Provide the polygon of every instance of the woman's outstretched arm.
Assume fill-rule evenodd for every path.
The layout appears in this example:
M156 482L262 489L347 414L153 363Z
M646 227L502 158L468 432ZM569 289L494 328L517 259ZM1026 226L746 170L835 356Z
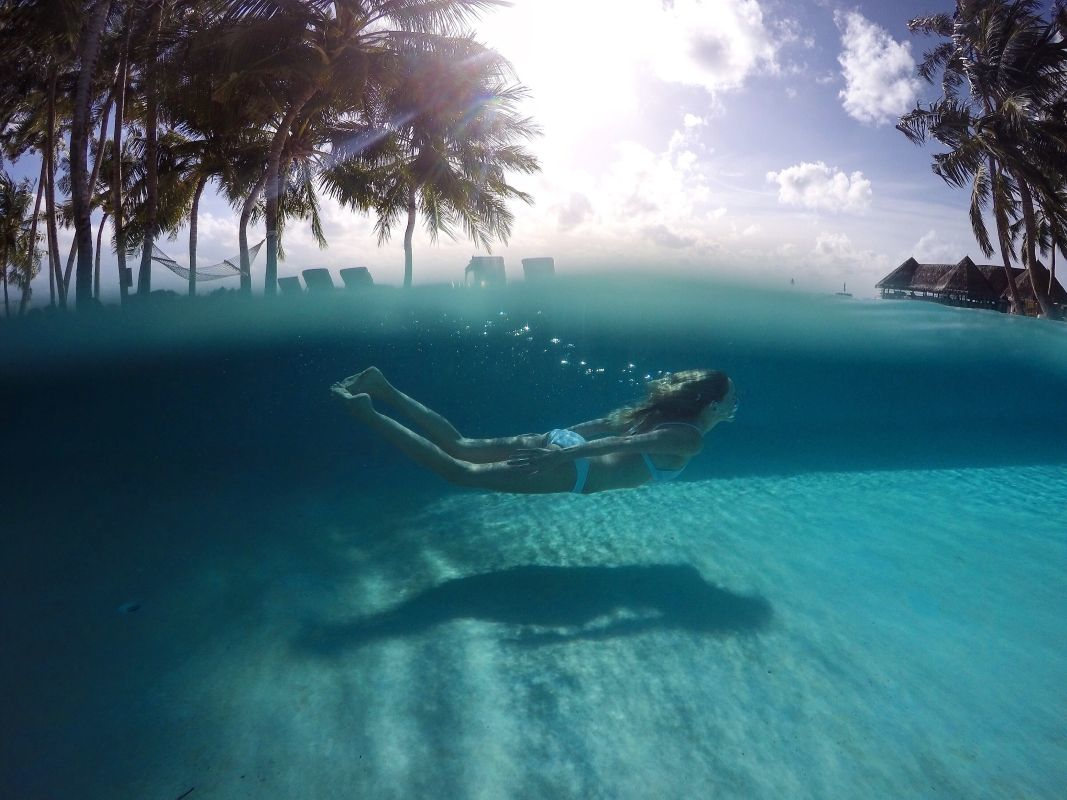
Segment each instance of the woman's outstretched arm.
M691 428L671 427L642 434L618 436L608 436L564 449L572 458L581 458L628 452L654 454L692 456L702 451L703 439L699 433Z
M568 429L586 438L591 438L600 436L604 436L619 432L617 425L608 418L599 418L576 424Z
M702 451L703 437L693 429L670 428L637 435L609 436L590 441L583 444L556 450L544 449L520 449L508 460L509 464L542 470L563 462L578 459L620 453L640 453L684 456L688 458Z

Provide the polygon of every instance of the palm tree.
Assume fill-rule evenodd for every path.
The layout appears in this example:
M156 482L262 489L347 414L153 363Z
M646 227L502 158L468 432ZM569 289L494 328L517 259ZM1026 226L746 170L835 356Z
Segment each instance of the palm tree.
M1063 213L1067 206L1067 187L1062 188L1052 208L1045 204L1036 210L1037 251L1049 257L1048 291L1051 297L1055 281L1057 250L1064 252L1067 247L1067 214ZM1011 225L1010 232L1012 242L1022 239L1024 249L1028 247L1025 220L1019 219Z
M80 33L77 51L78 72L73 99L73 110L70 135L70 175L75 234L78 250L78 263L76 275L76 302L89 299L92 295L93 251L92 230L90 216L90 199L93 193L88 174L87 155L90 116L93 97L93 87L103 34L112 6L112 0L96 0ZM109 108L110 99L104 107Z
M412 240L417 214L421 211L432 242L441 231L452 237L457 223L468 237L489 250L494 238L507 242L514 219L505 202L511 198L531 203L531 197L507 182L507 170L530 174L540 169L537 160L518 143L538 132L529 119L519 116L514 108L526 91L520 86L508 83L509 66L499 55L468 38L409 44L397 62L398 79L380 96L376 117L369 125L352 127L336 140L334 151L342 161L351 160L369 172L373 189L371 204L378 217L376 230L380 244L389 239L396 224L404 217L405 287L412 284L413 261ZM334 194L344 201L343 190L358 199L365 179L343 163L327 176Z
M278 219L282 156L292 126L310 103L333 108L340 113L360 111L368 84L385 77L374 73L375 64L384 63L378 56L407 42L433 39L435 35L460 33L467 21L486 8L502 5L504 0L313 0L298 5L283 0L230 0L229 18L245 22L243 32L256 40L262 40L265 29L280 32L285 45L256 60L250 71L260 70L279 78L275 96L278 106L263 182L256 187L265 193L265 213L267 246L265 291L272 294L276 288ZM242 80L238 77L229 88L235 91ZM242 246L242 264L245 260L246 244ZM241 48L232 48L235 55Z
M912 141L921 145L929 136L949 147L949 152L934 155L933 171L953 186L971 185L971 224L980 247L987 256L993 253L982 213L991 202L1013 308L1018 308L1011 268L1012 249L1009 231L1012 219L1021 213L1027 232L1024 261L1043 314L1054 315L1035 254L1035 202L1052 203L1064 174L1064 155L1067 151L1067 129L1056 115L1046 113L1062 95L1067 66L1067 51L1053 24L1041 19L1037 0L958 0L955 12L917 18L908 22L911 31L935 34L947 39L926 54L918 73L930 83L940 69L942 97L925 108L921 105L902 117L897 127Z
M255 151L260 161L265 150L264 137L250 120L238 113L240 106L220 104L212 101L210 81L185 79L176 90L170 111L176 130L182 134L184 140L175 148L188 166L183 179L194 187L189 218L189 266L188 295L196 295L196 263L198 232L198 211L201 197L208 185L216 181L220 187L234 188L239 192L238 165L247 159L249 151ZM195 77L195 67L187 77Z
M5 79L0 95L0 127L6 153L14 159L32 150L42 153L44 179L42 183L48 247L51 302L66 303L59 257L56 211L56 155L60 146L61 128L70 117L66 104L73 95L74 75L71 71L80 29L80 6L70 2L49 3L38 0L10 0L0 7L0 63Z
M2 278L5 316L10 316L8 287L9 279L25 288L35 273L39 259L34 240L35 228L30 211L36 193L28 179L17 182L5 171L0 171L0 271Z

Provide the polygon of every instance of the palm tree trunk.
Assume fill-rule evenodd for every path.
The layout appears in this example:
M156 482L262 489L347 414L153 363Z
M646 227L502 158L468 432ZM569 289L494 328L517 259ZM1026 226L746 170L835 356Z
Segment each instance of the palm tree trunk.
M60 306L65 307L66 300L60 272L58 239L55 202L55 160L56 138L56 92L58 76L57 64L51 63L50 70L47 108L46 179L46 222L48 242L50 285L51 304L55 306L57 299Z
M1032 287L1042 314L1047 318L1053 318L1057 316L1039 276L1036 253L1037 233L1036 217L1031 193L1029 187L1017 172L1015 177L1017 181L1023 208L1024 222L1026 230L1026 241L1025 246L1026 264Z
M46 178L46 162L42 158L42 165L33 214L28 245L29 250L25 264L26 272L23 284L19 310L19 316L23 314L32 296L31 280L34 257L37 241L37 226Z
M151 290L151 263L157 217L158 193L158 140L157 136L158 114L158 89L149 84L148 93L145 144L146 176L145 181L146 190L145 201L145 225L142 254L139 266L136 291L137 295L148 295Z
M1050 270L1048 293L1051 299L1054 290L1055 282L1056 254L1057 246L1058 244L1055 238L1053 238L1051 251Z
M409 288L412 284L412 274L413 260L412 245L413 233L416 221L416 190L414 185L409 187L407 210L407 222L405 230L404 243L405 260L404 281L404 287Z
M92 102L91 89L99 55L102 35L111 6L111 0L97 0L86 24L81 31L77 57L80 65L74 96L70 140L70 164L75 238L79 250L76 286L76 302L89 299L92 293L93 247L91 221L91 188L88 181L87 154L90 115Z
M267 191L265 202L266 246L267 247L264 292L268 295L276 294L277 286L278 229L278 213L281 189L280 168L282 154L293 122L317 90L316 85L310 84L292 104L280 123L272 141L268 159L266 183Z
M247 226L252 212L263 190L267 177L265 170L246 199L242 211L239 223L239 246L241 270L240 283L241 292L251 293L251 280L249 251L247 237Z
M1004 272L1006 278L1010 304L1009 313L1014 314L1023 313L1018 300L1014 276L1011 266L1011 249L1007 234L1008 225L1003 208L996 203L997 191L994 187L994 215L1002 257ZM999 185L1002 178L998 167L993 157L989 155L988 160L989 171L995 187Z
M148 295L151 290L151 274L152 254L158 216L158 123L159 89L157 80L158 74L158 46L164 6L164 0L159 0L152 23L151 43L149 53L149 65L146 71L147 93L145 136L146 185L144 242L138 275L137 288L137 295Z
M100 267L101 255L102 233L109 214L105 211L103 214L98 227L95 256L95 260L93 278L93 298L99 300L100 294Z
M196 265L197 231L198 208L201 196L208 180L208 174L202 174L199 179L194 192L190 215L189 252L189 265L188 294L193 297L196 293Z
M0 261L0 267L2 267L2 278L4 298L4 304L5 318L10 316L9 306L8 291L7 258L6 247L5 251Z
M102 111L100 132L97 143L97 156L94 161L93 168L88 181L88 196L91 210L93 197L99 174L100 164L102 160L103 146L107 132L107 126L114 94L109 94L105 101ZM69 253L64 274L64 291L69 294L69 289L75 258L79 252L78 236L74 236Z
M123 230L122 209L122 132L128 71L128 60L134 4L130 3L124 21L126 32L121 55L115 92L115 116L113 132L113 150L114 154L112 198L113 223L119 274L120 302L125 305L128 294L125 235Z

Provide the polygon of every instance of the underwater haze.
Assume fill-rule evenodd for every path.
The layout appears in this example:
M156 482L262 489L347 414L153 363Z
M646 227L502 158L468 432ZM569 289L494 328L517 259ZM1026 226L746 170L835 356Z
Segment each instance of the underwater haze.
M865 301L679 279L675 277L570 278L497 290L381 288L316 297L159 299L126 308L16 320L0 326L0 401L6 477L2 508L2 612L0 796L15 798L650 798L1062 798L1067 776L1067 324L909 301ZM679 481L585 496L496 494L454 487L416 466L349 417L330 395L329 384L372 365L469 436L512 435L574 425L638 398L645 382L667 371L704 367L728 371L740 398L736 422L716 427Z

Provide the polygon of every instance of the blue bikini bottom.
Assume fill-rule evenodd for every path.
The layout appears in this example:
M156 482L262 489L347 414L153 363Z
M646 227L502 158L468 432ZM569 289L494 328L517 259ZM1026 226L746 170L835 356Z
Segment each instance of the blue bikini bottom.
M554 429L548 433L547 443L564 448L576 446L586 443L586 439L573 431L565 429ZM579 494L583 493L590 466L589 458L578 458L573 461L576 472L576 480L571 492Z

